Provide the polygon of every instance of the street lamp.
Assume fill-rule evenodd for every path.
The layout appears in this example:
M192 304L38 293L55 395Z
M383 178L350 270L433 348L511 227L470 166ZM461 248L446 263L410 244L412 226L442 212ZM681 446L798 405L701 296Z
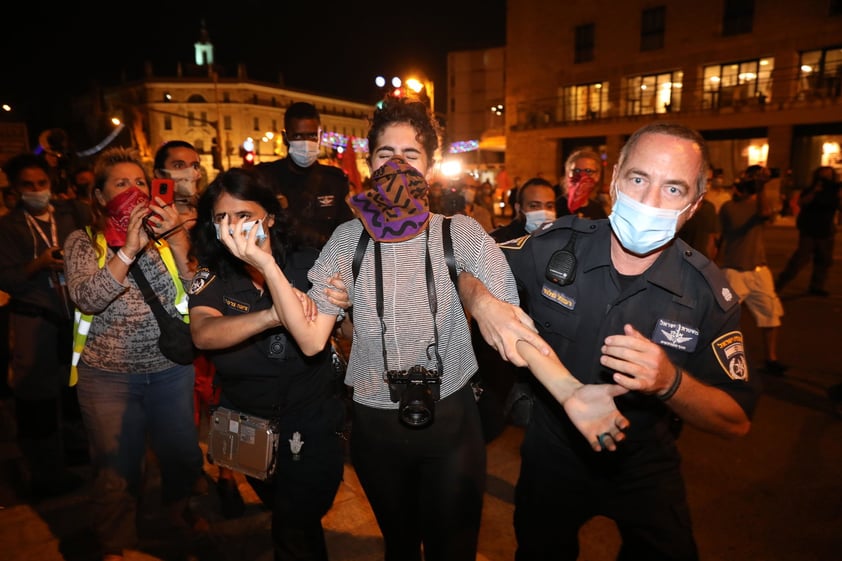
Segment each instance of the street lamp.
M400 89L402 85L417 94L423 94L428 100L430 105L431 113L435 114L434 99L434 85L431 80L421 79L413 77L402 80L398 77L391 78L391 84L395 91L393 94L396 98L400 96ZM375 79L375 85L382 90L385 88L386 84L385 76L379 75Z
M408 88L416 93L421 94L421 91L428 98L430 105L431 113L435 114L434 99L435 94L434 89L434 83L430 80L424 79L420 79L413 77L409 77L405 82Z

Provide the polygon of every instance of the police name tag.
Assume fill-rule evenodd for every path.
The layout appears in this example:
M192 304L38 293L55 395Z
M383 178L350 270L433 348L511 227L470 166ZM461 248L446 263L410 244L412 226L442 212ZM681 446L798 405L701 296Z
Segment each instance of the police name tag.
M658 320L650 338L655 343L687 352L691 352L695 351L699 338L699 330L664 318Z
M574 309L576 304L576 300L559 290L556 285L553 285L546 283L542 287L542 296L547 299L552 301L570 310Z

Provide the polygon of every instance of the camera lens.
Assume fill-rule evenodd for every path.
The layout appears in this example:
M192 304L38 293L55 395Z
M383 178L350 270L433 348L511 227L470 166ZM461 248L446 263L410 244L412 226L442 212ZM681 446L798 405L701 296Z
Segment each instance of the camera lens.
M433 422L433 400L430 389L426 384L409 384L404 390L399 407L399 415L402 422L406 425L413 428L422 428L427 426Z

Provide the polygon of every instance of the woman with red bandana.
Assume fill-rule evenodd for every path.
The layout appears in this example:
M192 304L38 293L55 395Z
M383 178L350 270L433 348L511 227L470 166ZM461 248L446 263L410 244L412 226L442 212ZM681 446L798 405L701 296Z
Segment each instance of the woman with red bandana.
M65 269L70 296L78 308L73 362L81 411L91 446L94 471L92 506L95 528L106 561L118 561L137 544L136 521L147 443L155 454L161 474L163 501L171 510L172 522L185 530L202 529L207 523L194 517L186 505L203 463L192 413L194 373L193 364L176 364L164 356L157 345L160 332L156 319L129 270L138 267L171 316L187 314L186 292L193 275L188 255L189 239L174 205L162 205L160 198L150 202L149 177L136 153L119 147L103 151L95 163L95 183L92 195L93 227L71 233L65 245Z

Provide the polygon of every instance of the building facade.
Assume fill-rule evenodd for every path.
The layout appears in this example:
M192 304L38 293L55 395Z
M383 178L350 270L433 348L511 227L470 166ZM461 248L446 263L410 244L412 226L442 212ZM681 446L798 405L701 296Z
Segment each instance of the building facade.
M344 151L349 136L355 138L357 156L363 159L365 147L358 143L365 139L372 106L297 91L238 78L208 76L204 78L184 77L159 77L154 74L139 82L110 88L104 94L104 112L118 116L127 126L133 142L144 158L152 158L157 147L168 140L179 139L190 141L202 156L202 162L206 169L226 169L243 164L243 151L253 151L255 163L275 160L286 155L281 135L285 110L292 103L302 101L314 104L321 113L323 157L329 158L334 150ZM214 162L215 146L223 147Z
M343 153L350 137L361 174L368 175L366 136L374 106L248 79L244 64L228 75L221 66L213 64L213 48L203 28L200 40L195 44L195 63L179 64L170 72L156 70L148 63L138 78L105 88L96 94L76 100L74 114L86 116L86 127L93 138L103 138L105 123L116 117L126 127L120 142L136 147L144 160L151 162L157 147L169 140L178 139L192 143L201 155L203 165L211 181L219 170L244 165L246 152L252 152L254 163L273 161L287 154L281 138L285 111L293 102L310 102L320 111L322 128L322 160L331 160Z
M611 0L600 2L573 0L561 3L521 0L508 8L505 82L506 167L510 174L525 178L540 174L551 180L561 177L566 156L584 146L602 152L608 178L625 139L637 128L656 119L679 122L699 130L710 143L713 167L722 169L726 180L734 179L746 166L757 163L792 172L797 184L803 184L817 165L842 166L842 0L808 0L795 4L781 0L721 0L691 3L680 0Z
M447 125L445 146L450 154L459 154L463 166L480 170L493 169L503 165L506 146L505 121L505 46L486 49L450 52L447 58Z

